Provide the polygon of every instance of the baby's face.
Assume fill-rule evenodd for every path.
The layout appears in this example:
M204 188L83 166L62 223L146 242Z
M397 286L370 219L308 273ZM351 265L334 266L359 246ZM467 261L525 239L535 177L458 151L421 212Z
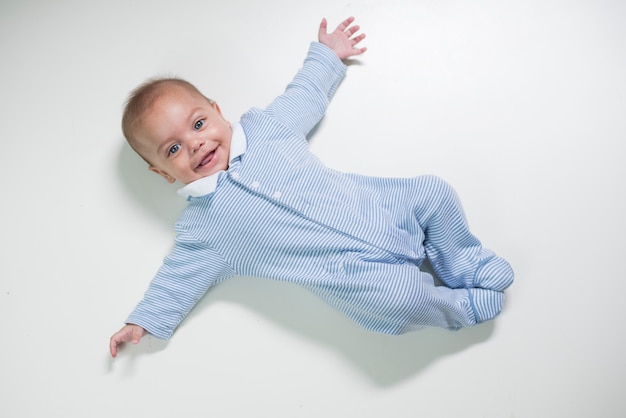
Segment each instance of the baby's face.
M161 175L172 184L176 180L186 184L228 168L230 147L232 133L231 124L223 118L218 105L210 102L201 95L179 86L173 86L160 96L142 118L137 134L143 157L151 162L150 170Z

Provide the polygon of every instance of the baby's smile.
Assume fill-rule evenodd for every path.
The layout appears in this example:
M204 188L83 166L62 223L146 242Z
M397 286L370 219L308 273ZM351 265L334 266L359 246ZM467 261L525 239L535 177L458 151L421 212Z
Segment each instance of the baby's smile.
M207 153L200 162L198 166L198 168L201 168L205 166L210 163L215 155L215 150L212 150Z

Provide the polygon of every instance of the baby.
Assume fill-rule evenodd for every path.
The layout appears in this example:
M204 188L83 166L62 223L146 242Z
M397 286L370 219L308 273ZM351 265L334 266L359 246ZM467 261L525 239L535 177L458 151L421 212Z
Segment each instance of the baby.
M265 109L251 109L235 124L224 119L218 104L204 97L193 85L179 79L160 79L143 84L131 94L123 116L123 131L131 147L149 163L149 169L171 182L178 181L186 185L178 192L188 198L188 206L177 221L175 243L139 304L129 316L124 327L110 338L110 354L115 357L121 344L131 341L136 344L147 333L166 340L210 287L234 275L285 280L307 288L367 330L398 335L427 325L455 329L477 324L493 318L502 310L505 289L514 281L509 263L483 247L468 229L460 203L450 186L437 177L425 176L407 179L381 178L342 173L325 167L308 149L306 135L320 121L347 69L342 60L366 52L359 44L365 37L349 17L329 34L325 18L319 26L318 42L312 42L303 66L284 92ZM445 286L435 286L432 276L418 268L426 257Z

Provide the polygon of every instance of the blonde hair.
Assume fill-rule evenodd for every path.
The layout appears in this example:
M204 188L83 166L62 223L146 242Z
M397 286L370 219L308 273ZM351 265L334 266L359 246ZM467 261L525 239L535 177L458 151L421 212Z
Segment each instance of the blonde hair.
M139 150L139 142L136 133L138 127L145 113L150 110L154 103L169 89L173 87L181 87L201 96L205 98L211 105L213 101L205 96L192 84L182 79L178 78L162 77L148 80L133 90L130 94L125 104L122 119L122 132L132 149L143 158L146 162L150 163Z

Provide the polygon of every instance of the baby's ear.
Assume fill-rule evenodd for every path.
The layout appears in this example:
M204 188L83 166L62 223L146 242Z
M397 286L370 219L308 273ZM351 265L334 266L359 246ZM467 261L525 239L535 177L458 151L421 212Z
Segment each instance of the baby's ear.
M217 102L211 102L211 106L218 114L229 126L231 125L230 121L226 120L224 116L221 111L221 110Z
M217 102L212 102L211 105L216 112L223 118L222 112L220 107Z
M158 168L151 165L150 165L148 169L153 172L160 175L165 178L165 180L169 183L173 183L177 180L176 179L163 170L159 169Z

